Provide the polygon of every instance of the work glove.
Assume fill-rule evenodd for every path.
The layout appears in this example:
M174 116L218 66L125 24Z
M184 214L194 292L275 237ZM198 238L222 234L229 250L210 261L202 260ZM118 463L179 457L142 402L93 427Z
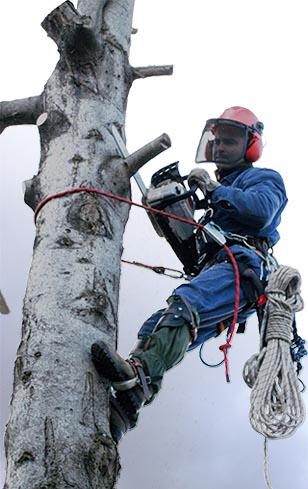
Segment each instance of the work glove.
M220 183L213 180L211 178L209 174L205 169L201 168L194 168L190 173L187 178L188 184L190 187L195 183L196 183L204 195L205 196L207 195L206 194L211 192L219 186L220 186Z

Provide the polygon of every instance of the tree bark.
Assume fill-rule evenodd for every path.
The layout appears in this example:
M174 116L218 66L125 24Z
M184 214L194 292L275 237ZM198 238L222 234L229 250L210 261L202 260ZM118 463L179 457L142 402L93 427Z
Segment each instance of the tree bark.
M32 263L24 302L22 336L15 365L11 413L5 437L7 464L6 489L74 489L114 488L120 469L117 447L110 436L108 417L108 385L102 382L93 367L90 356L90 345L100 338L116 347L117 335L119 284L123 234L130 210L127 204L91 193L81 191L50 200L39 212L36 223L37 229ZM65 2L47 16L42 25L58 47L60 59L42 94L22 101L7 102L0 104L0 129L12 124L37 123L41 144L41 156L38 175L26 183L25 202L34 209L44 198L72 189L91 187L126 198L130 198L130 177L151 157L170 145L169 137L160 138L160 149L154 145L129 157L125 163L119 156L109 126L114 123L124 134L126 105L130 87L136 75L128 60L134 0L80 0L77 11L70 2Z

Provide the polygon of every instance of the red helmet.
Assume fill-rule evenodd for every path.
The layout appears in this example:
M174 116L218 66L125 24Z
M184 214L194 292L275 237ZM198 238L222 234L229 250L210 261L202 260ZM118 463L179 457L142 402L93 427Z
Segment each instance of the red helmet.
M254 113L247 109L239 106L235 106L225 110L219 118L208 120L201 137L197 151L196 158L197 163L201 162L212 161L211 154L212 141L215 139L215 129L218 124L229 124L243 129L247 139L245 154L243 156L246 161L251 162L257 161L261 156L263 148L262 137L262 132L264 127L263 123L258 120Z

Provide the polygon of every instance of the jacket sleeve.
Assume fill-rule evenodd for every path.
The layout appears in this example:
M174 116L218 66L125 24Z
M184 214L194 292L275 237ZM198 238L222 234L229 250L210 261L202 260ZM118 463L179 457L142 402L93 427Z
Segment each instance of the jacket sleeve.
M225 213L226 217L233 219L243 224L247 224L261 229L270 225L277 215L281 213L287 202L287 198L284 184L282 178L276 171L267 169L259 169L255 172L249 172L231 186L229 187L222 185L215 189L212 194L212 203L219 209Z

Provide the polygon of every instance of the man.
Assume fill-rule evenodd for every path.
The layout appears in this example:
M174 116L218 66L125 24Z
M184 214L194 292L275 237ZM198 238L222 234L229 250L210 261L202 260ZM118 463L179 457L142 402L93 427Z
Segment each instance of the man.
M188 349L194 349L230 325L234 310L235 280L234 270L225 249L208 240L204 233L196 232L194 237L199 258L198 262L199 272L190 282L180 285L167 300L168 307L153 314L140 329L137 343L128 360L123 359L105 343L100 341L92 345L93 362L99 374L111 381L113 389L110 399L110 427L113 438L117 443L126 431L136 425L139 412L143 405L152 401L160 389L164 373L182 360ZM260 158L262 151L262 135L263 125L250 110L240 107L228 108L218 119L209 119L204 129L197 152L196 162L212 161L217 165L216 181L212 179L206 170L199 167L192 170L188 178L188 184L197 183L213 210L212 221L220 228L235 259L242 269L253 270L259 279L265 279L269 270L270 256L267 252L280 240L277 230L282 212L287 202L286 192L281 176L274 170L253 167L252 163ZM241 279L241 285L238 316L238 323L243 323L255 309L251 307L251 298Z

